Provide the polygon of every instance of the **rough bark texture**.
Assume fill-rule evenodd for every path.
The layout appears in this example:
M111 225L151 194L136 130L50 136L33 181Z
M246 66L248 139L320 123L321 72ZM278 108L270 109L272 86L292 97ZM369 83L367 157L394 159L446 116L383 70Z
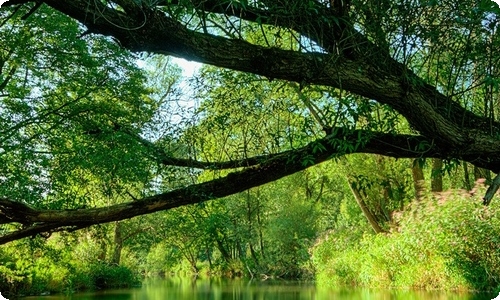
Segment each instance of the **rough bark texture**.
M415 196L417 201L421 201L422 200L425 193L425 180L421 163L421 159L415 159L412 166L412 174L415 192Z
M451 156L467 160L496 172L500 171L500 161L498 157L500 142L490 134L500 132L499 124L472 113L442 94L434 87L426 83L403 65L392 58L353 29L344 27L342 35L351 37L345 42L356 46L356 52L349 56L335 53L307 53L260 46L238 39L230 39L190 30L161 11L137 6L133 2L115 1L124 7L128 7L127 14L102 5L97 1L70 1L48 0L46 4L79 21L88 27L90 32L113 36L124 47L134 51L144 51L180 57L225 68L258 74L273 79L282 79L306 84L315 84L337 87L391 106L405 117L414 128L440 147L453 149ZM325 46L336 44L335 34L316 36L310 34L312 25L317 32L333 32L335 28L328 29L329 22L321 23L312 16L300 22L285 21L286 17L269 11L260 20L289 26ZM203 9L219 11L221 6L207 4ZM325 11L320 5L319 11ZM230 14L229 8L225 13Z
M372 153L401 158L433 157L447 159L460 159L497 173L500 171L500 124L491 120L474 114L438 91L393 57L386 50L379 47L344 20L348 15L345 10L330 10L319 2L312 1L314 14L286 13L293 9L300 10L302 1L262 1L268 9L257 8L250 5L235 7L232 2L213 0L195 0L188 2L197 10L206 13L224 14L251 22L283 27L294 31L316 43L322 50L317 52L293 51L253 44L245 40L227 38L189 29L159 7L175 9L182 1L157 1L155 6L148 6L140 1L120 0L113 1L122 8L104 5L102 1L74 0L45 0L46 5L78 21L88 28L88 33L112 36L123 47L135 52L143 51L180 57L216 66L304 84L313 84L334 87L386 104L406 118L418 135L397 135L341 129L332 129L333 134L301 148L270 156L261 156L248 161L228 162L226 166L251 166L243 170L231 173L226 177L149 197L136 201L103 208L54 211L36 210L10 199L0 199L0 224L20 223L23 227L0 238L1 243L47 231L77 229L100 223L116 221L179 206L227 196L286 176L336 156L355 152ZM163 163L174 165L188 164L189 162L163 157ZM201 162L190 162L199 164L191 167L217 168L217 163L212 165ZM7 5L17 5L36 1L10 0ZM348 151L340 145L347 142L356 147Z
M432 165L431 186L431 191L434 192L442 192L443 190L443 179L442 172L443 164L443 160L438 158L434 158L432 161Z

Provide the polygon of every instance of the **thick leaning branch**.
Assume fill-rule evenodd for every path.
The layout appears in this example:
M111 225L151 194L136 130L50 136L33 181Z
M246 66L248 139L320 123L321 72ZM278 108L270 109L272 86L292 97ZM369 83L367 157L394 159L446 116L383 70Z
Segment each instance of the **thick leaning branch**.
M391 57L390 53L377 46L356 30L350 23L348 16L338 17L331 9L319 3L306 16L301 9L295 13L282 14L286 9L275 2L270 1L268 6L273 7L278 11L266 11L249 6L235 8L231 6L224 9L223 1L219 0L201 1L197 0L197 6L209 12L230 15L247 21L286 28L297 32L314 42L327 52L334 54L339 51L338 47L344 47L349 49L340 49L340 52L348 52L353 57L364 64L372 66L379 72L400 76L402 87L407 89L407 93L413 87L420 87L424 95L422 100L430 104L433 110L445 115L456 124L468 128L490 130L492 125L498 130L500 127L500 123L494 123L465 109L458 103L440 93L433 87L417 76L401 63ZM351 59L344 56L336 59Z
M144 51L175 56L240 71L258 74L263 76L297 82L324 85L343 89L390 106L407 118L412 126L430 139L434 139L444 147L454 148L471 155L478 153L499 157L500 141L487 134L486 127L495 132L500 131L498 124L494 123L492 128L488 119L473 114L440 93L398 62L358 59L352 60L340 55L321 53L306 53L259 46L240 40L229 39L189 30L159 10L149 10L138 7L136 15L129 15L104 6L98 2L47 0L45 3L86 25L92 32L113 36L125 47L133 51ZM369 50L370 44L365 43L363 49Z
M408 135L396 135L382 134L356 130L352 131L341 129L336 129L333 134L309 144L302 148L284 152L258 165L235 172L229 174L225 177L141 199L136 201L106 207L85 209L59 210L36 210L24 204L6 199L0 200L0 224L20 223L24 226L16 231L3 235L0 239L0 245L13 240L35 235L39 233L70 229L78 229L97 224L127 219L137 216L232 195L254 187L274 181L335 157L352 153L375 153L393 156L399 158L414 157L421 157L424 150L427 157L447 157L445 153L424 137ZM359 143L360 136L365 142ZM428 145L425 149L421 150L423 145Z
M257 165L229 174L225 177L159 194L131 202L100 208L60 210L37 210L19 202L4 199L0 199L0 224L20 223L24 226L16 231L0 236L0 244L46 232L51 232L65 230L75 230L98 224L121 220L165 210L181 206L229 196L279 179L300 171L335 157L355 153L364 153L379 154L399 158L417 158L424 157L449 158L450 153L444 149L439 148L433 141L422 136L408 135L395 135L358 130L335 128L332 134L322 139L317 140L300 149L285 151ZM487 165L487 159L480 162Z
M329 8L319 3L305 15L302 9L292 13L283 14L287 9L278 3L270 1L268 4L269 10L258 9L249 5L245 7L235 6L224 1L218 0L201 1L197 0L191 2L195 7L206 12L224 14L260 24L264 24L286 28L297 32L318 44L327 52L333 55L342 46L348 50L352 57L339 56L334 59L353 60L354 57L359 63L370 66L380 73L379 78L389 74L399 76L399 83L404 92L408 93L418 86L421 100L429 105L428 109L434 110L439 114L446 115L449 120L460 127L490 131L492 125L500 131L500 123L492 124L490 120L475 114L465 109L461 105L437 91L434 87L426 83L402 64L391 57L389 53L374 44L361 34L350 24L347 15L340 18ZM158 2L157 6L171 6L179 3L176 1L164 2ZM397 109L398 105L394 105L372 96L373 99L377 99L382 103L389 104ZM361 92L356 92L357 94L369 97ZM348 86L342 87L351 91ZM341 48L340 52L346 50ZM340 22L346 26L341 26Z

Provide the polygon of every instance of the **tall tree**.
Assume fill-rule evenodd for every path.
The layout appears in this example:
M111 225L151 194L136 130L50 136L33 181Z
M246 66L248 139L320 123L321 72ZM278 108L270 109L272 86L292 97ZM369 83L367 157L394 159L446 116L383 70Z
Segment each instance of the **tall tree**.
M45 0L41 6L35 0L11 0L0 12L3 18L2 40L10 40L9 32L24 33L14 41L42 41L42 46L31 51L32 59L46 61L40 56L46 52L55 59L45 64L47 72L34 77L35 71L22 76L30 61L17 61L12 48L2 49L2 104L15 112L2 117L5 127L1 154L7 162L12 157L21 160L24 149L40 150L29 146L47 144L53 134L60 132L59 142L43 149L48 155L44 161L30 160L18 165L25 177L17 194L15 183L0 196L0 224L23 224L11 227L0 239L1 243L47 231L84 228L93 224L120 220L188 204L222 197L273 181L335 157L357 152L382 154L393 157L459 159L498 173L500 169L500 125L492 91L498 88L497 72L500 61L496 52L482 50L498 48L499 38L496 29L499 11L490 0L467 2L457 0L439 1L348 1L298 0L284 1L170 0L140 1L118 0ZM87 96L89 105L103 103L106 99L135 101L139 108L148 103L142 92L127 89L126 71L117 63L131 58L121 56L124 48L131 51L170 55L256 75L275 82L292 83L309 113L322 126L323 134L311 134L312 139L270 152L266 151L223 161L199 159L194 150L180 157L159 144L143 139L137 126L141 121L128 118L113 117L85 107L66 113L64 104L45 112L42 105L37 115L54 116L54 120L41 127L32 117L33 95L45 100L77 99ZM226 175L174 189L152 191L141 199L115 205L68 210L37 208L37 202L27 198L36 182L46 183L35 196L42 199L51 188L46 173L57 169L48 162L57 151L63 151L71 145L70 138L63 135L77 129L82 133L80 139L93 138L80 145L83 156L110 163L99 174L129 176L151 168L147 161L153 156L155 163L173 168L204 169L235 169ZM102 56L91 76L82 71L89 84L71 85L72 81L58 73L61 69L71 73L84 70L85 60L77 69L74 62L60 60L67 56L67 48L49 37L62 29L45 16L52 16L71 25L74 30L66 33L69 42L79 45L81 54L112 41L93 37L110 36L119 46L104 49L110 55ZM23 91L23 78L37 78L46 83L46 90ZM375 106L382 107L395 118L371 119L369 111ZM108 158L120 158L119 153L128 153L128 159L145 164L114 165ZM100 75L111 71L112 86L99 89ZM88 85L112 94L88 95ZM66 121L73 113L82 116L80 123ZM127 107L127 103L110 107L104 106L98 111ZM149 115L137 108L135 117L139 118ZM18 127L42 130L36 133L27 129L17 131ZM95 141L104 146L93 152ZM97 139L103 131L109 139ZM62 92L58 97L48 97L56 91ZM410 125L410 130L400 125L403 121ZM16 144L16 133L24 143ZM471 69L481 73L471 77ZM10 150L15 145L21 152ZM339 108L331 115L331 107ZM317 91L317 97L307 91ZM286 139L287 129L281 132ZM109 65L108 60L119 62Z

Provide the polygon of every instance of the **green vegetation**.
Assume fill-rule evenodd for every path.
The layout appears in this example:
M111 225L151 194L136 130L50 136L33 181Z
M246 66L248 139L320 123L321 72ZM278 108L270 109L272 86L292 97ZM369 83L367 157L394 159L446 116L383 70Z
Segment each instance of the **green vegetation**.
M0 9L0 246L0 289L16 294L74 291L135 284L142 275L180 273L267 278L319 278L326 284L416 288L499 289L498 199L488 206L500 185L500 64L499 9L488 0L475 1L379 0L328 1L324 0L252 1L202 0L154 1L98 0L11 0ZM188 80L168 55L206 63ZM481 177L487 186L467 196Z
M17 241L4 246L1 253L3 289L19 294L38 294L46 292L71 292L89 289L135 285L142 276L173 275L189 275L270 278L316 278L321 285L432 289L475 290L498 290L500 283L500 272L498 244L500 208L496 201L485 208L481 198L485 191L483 186L474 187L473 197L468 191L455 189L437 194L426 190L420 201L411 200L414 194L411 174L407 173L404 189L394 183L391 187L378 183L387 181L388 172L403 162L378 157L378 174L361 176L363 183L358 182L365 204L378 221L383 232L376 234L350 188L345 172L354 172L352 163L361 161L369 163L368 157L352 156L350 161L329 162L256 189L229 197L219 202L214 201L175 209L169 211L71 233L55 233L49 237ZM456 168L443 178L443 186L448 187L463 175L463 169ZM430 176L433 170L426 163L423 167L424 175ZM391 197L387 199L374 197L385 193ZM333 168L332 177L322 175ZM385 214L389 215L389 221L380 221Z
M140 284L140 277L125 266L115 265L99 260L95 247L90 241L91 231L77 237L73 235L56 235L47 240L40 238L14 242L0 249L0 289L4 295L36 295L56 292L61 293L72 293L76 291L118 287L127 287Z
M496 204L484 208L480 195L485 189L481 189L473 197L464 191L451 192L437 196L430 195L421 203L415 204L399 218L400 225L388 234L357 234L344 230L332 231L315 246L313 259L318 271L318 280L324 285L355 285L371 287L396 288L450 289L477 290L500 290L498 238L500 229L498 222L500 207Z

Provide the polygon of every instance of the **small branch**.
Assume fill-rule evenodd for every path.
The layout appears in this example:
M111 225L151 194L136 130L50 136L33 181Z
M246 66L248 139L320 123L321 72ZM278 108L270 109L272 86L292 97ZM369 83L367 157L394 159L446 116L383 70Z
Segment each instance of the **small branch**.
M25 20L35 12L43 3L44 2L37 2L30 10L30 11L21 17L21 20Z

